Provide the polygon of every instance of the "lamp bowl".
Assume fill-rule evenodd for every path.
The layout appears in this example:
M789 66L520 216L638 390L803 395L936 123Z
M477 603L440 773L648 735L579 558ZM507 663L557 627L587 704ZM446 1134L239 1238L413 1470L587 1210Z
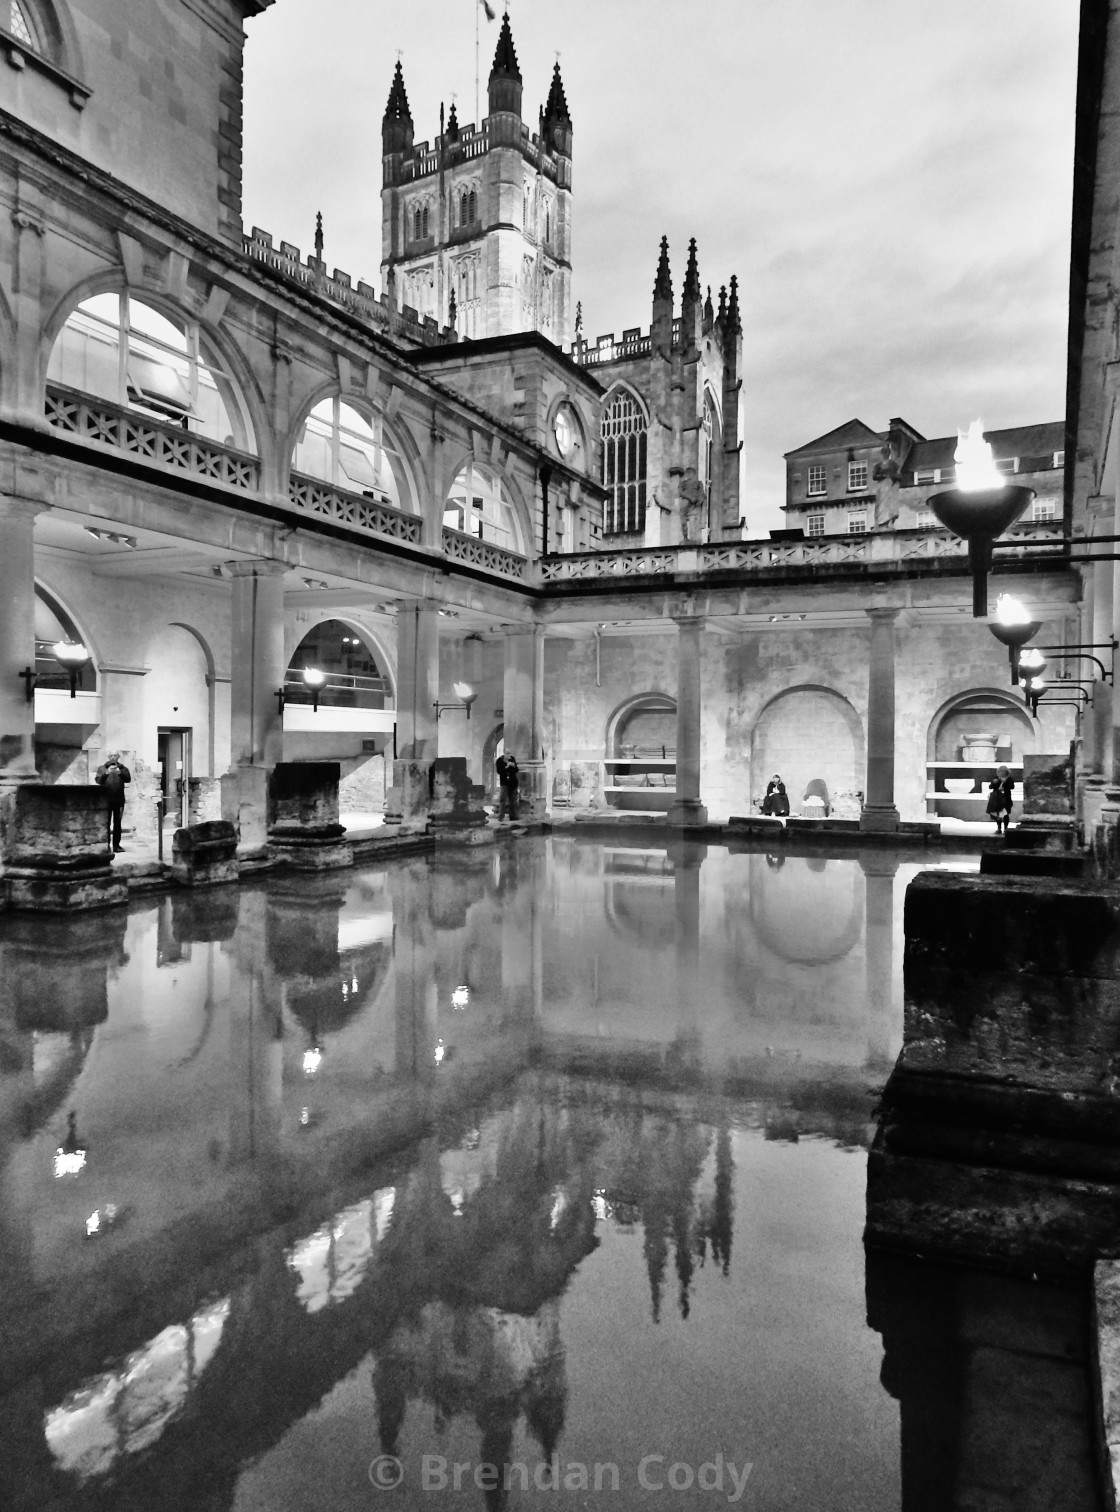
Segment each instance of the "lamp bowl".
M1042 628L1042 622L1034 621L1012 624L1004 624L997 621L989 623L989 630L998 641L1008 647L1017 646L1021 647L1035 635Z
M996 538L1012 526L1022 515L1035 496L1034 490L1024 486L1009 484L999 488L971 491L956 489L945 490L929 497L927 504L941 524L962 539L970 540L974 537Z

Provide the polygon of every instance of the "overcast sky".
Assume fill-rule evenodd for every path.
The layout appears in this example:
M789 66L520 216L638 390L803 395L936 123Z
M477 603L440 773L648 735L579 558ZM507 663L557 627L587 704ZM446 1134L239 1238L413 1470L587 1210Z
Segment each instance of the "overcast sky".
M659 238L667 234L678 301L690 236L697 237L701 279L714 288L739 275L744 333L746 500L750 535L781 524L785 453L856 415L877 430L899 414L928 437L946 435L978 414L991 429L1063 417L1077 16L1075 0L610 0L510 0L511 23L524 83L523 114L535 124L558 50L573 124L573 298L582 301L587 337L648 324ZM327 261L380 288L380 127L398 49L418 140L437 136L440 102L455 100L462 125L475 117L475 0L280 0L247 26L244 219L310 251L316 210L324 213ZM481 31L483 113L498 24L483 20Z

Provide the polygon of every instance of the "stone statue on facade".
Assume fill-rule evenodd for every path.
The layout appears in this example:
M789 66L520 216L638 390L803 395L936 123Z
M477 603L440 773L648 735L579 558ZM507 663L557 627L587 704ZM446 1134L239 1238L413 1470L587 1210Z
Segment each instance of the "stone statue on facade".
M695 468L690 466L685 469L684 475L678 487L681 539L682 543L689 544L699 543L707 492L699 480Z

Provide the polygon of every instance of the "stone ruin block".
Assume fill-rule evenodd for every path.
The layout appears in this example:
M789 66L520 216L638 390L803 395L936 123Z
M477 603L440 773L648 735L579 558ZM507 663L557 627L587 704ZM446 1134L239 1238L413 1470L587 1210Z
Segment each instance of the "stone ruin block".
M208 886L236 881L240 872L237 856L238 836L234 823L224 820L209 820L176 830L173 837L171 873L178 885L190 887Z
M293 762L277 764L269 776L268 827L269 847L279 860L290 866L304 870L319 870L352 865L353 849L344 840L345 828L339 821L340 764L336 762Z
M1024 815L1053 815L1072 816L1074 812L1074 776L1072 756L1067 755L1025 754L1023 759Z
M11 908L38 911L64 911L115 906L128 900L125 880L113 872L107 844L108 796L96 785L55 785L25 784L0 797L0 857L4 865L3 881Z

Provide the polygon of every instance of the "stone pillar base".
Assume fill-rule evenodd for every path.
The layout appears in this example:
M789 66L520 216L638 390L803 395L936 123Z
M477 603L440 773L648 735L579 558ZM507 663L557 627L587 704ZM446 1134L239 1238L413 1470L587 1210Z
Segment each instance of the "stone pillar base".
M901 821L899 811L892 806L879 807L865 806L860 815L859 826L862 831L885 833L897 831L900 827Z
M667 811L666 820L670 826L685 828L705 826L708 822L708 813L706 807L698 800L684 799L675 801Z
M0 801L0 855L5 863L3 883L10 908L37 911L68 911L115 906L127 902L127 884L113 872L106 848L107 796L100 787L80 785L30 785L9 789Z
M387 789L385 802L384 823L400 827L402 832L423 832L427 824L431 790L430 761L406 759L398 759L393 762L392 785Z
M306 871L324 871L352 866L354 861L352 846L340 838L346 831L339 826L339 835L335 837L320 837L308 834L294 835L283 835L272 832L269 837L269 850L279 862L292 869Z
M268 812L268 788L270 769L263 766L244 766L233 769L221 777L221 813L224 820L233 823L238 832L238 850L240 854L250 854L262 851L267 844Z

